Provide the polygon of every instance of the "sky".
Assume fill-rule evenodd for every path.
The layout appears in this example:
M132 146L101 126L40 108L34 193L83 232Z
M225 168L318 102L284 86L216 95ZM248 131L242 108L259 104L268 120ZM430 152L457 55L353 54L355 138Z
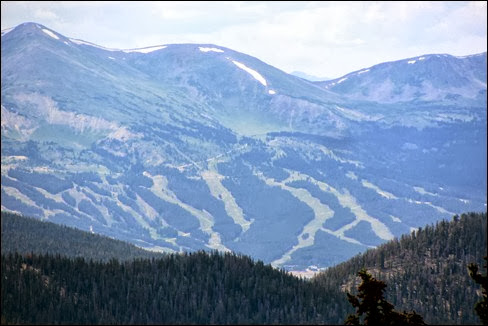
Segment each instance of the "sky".
M1 30L27 22L39 23L65 36L85 40L105 47L125 49L177 43L201 43L218 45L248 54L288 73L299 71L321 78L337 78L354 71L384 62L404 59L425 54L444 53L460 56L487 52L487 1L421 1L417 2L385 1L369 1L352 2L320 1L316 2L300 1L159 1L155 2L107 1L82 2L70 1L1 1Z

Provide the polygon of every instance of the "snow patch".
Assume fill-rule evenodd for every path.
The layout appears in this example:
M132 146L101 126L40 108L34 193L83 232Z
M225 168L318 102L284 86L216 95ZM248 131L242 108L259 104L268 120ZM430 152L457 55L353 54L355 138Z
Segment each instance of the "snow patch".
M441 122L453 122L458 121L465 122L469 122L475 119L474 115L455 113L440 113L430 119Z
M223 50L216 48L203 47L199 47L199 50L202 52L222 52L220 53L224 52Z
M425 57L419 57L418 59L419 61L424 60L425 60Z
M407 198L406 201L420 205L426 205L431 207L435 209L439 212L443 214L451 215L451 216L456 214L445 209L439 206L434 205L430 202L426 202L414 200Z
M78 45L86 45L98 48L103 50L110 51L121 51L120 49L116 49L108 48L102 46L96 45L96 44L81 40L77 39L72 39L70 38L69 40L74 43Z
M346 77L344 78L343 78L336 82L338 84L339 84L345 81L346 79L347 81L347 77Z
M146 54L152 52L162 49L166 48L168 46L154 46L150 47L134 49L122 50L122 51L126 53L130 53L135 52L142 53Z
M395 222L401 222L401 219L392 215L390 215L391 219Z
M356 74L359 75L370 71L370 69L367 69L365 70L360 71Z
M348 171L347 175L346 173L346 177L347 177L353 180L358 180L358 176L353 172L352 171Z
M108 58L112 60L115 60L115 58L110 56Z
M108 138L122 141L126 141L133 138L140 138L143 136L140 134L135 134L131 132L125 127L119 127L108 135Z
M423 195L438 196L438 194L432 193L427 191L423 188L422 187L418 187L414 186L413 189L417 192Z
M240 68L244 70L250 74L263 85L266 86L267 86L267 82L266 81L262 75L256 71L237 61L232 60L233 63Z
M20 155L15 155L13 156L2 156L2 160L4 160L4 158L7 162L12 161L24 161L28 160L28 157Z
M397 199L399 198L390 193L379 188L379 187L364 179L361 182L364 187L372 189L378 193L380 195L388 199Z
M51 31L46 29L42 29L42 31L51 37L55 39L59 40L59 37L56 35Z
M273 90L268 90L268 94L273 95L277 93Z
M415 60L411 60L407 62L409 64L413 64L417 61Z
M485 55L485 53L480 53L478 54L469 55L461 56L454 56L457 58L462 59L472 57Z
M327 269L328 268L318 268L317 266L313 265L311 266L310 266L304 270L293 270L289 271L291 274L295 276L304 278L309 279L313 277L318 273Z
M7 28L9 29L5 29L1 31L1 36L4 36L5 35L14 29L15 28Z

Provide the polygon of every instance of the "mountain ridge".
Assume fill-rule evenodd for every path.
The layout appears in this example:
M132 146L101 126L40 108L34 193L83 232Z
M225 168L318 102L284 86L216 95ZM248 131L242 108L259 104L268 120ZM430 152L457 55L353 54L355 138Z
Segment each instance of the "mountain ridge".
M331 89L341 94L360 100L370 100L388 103L395 103L416 100L428 101L453 100L463 98L480 101L486 100L486 78L486 70L475 71L468 69L471 61L483 61L486 67L486 52L464 56L456 56L445 54L429 54L393 61L378 64L349 73L333 80L315 83L327 89ZM426 61L431 61L443 69L431 70L430 66L426 66ZM447 92L436 92L440 85L445 85ZM463 71L468 71L473 75L463 76ZM374 72L375 76L371 78L367 77ZM440 76L434 76L436 71ZM380 89L374 93L374 88ZM421 78L416 78L417 73ZM428 78L423 78L426 73Z

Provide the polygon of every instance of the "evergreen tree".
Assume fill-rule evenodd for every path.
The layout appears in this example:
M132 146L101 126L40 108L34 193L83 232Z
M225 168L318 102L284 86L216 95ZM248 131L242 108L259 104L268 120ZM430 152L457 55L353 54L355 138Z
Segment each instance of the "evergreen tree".
M483 325L488 325L488 274L483 276L478 271L478 266L472 263L468 267L470 276L474 281L482 286L482 297L483 297L482 301L477 302L475 306L475 310L479 317ZM486 268L488 268L488 256L485 256L484 258L486 262L484 266Z
M345 322L348 325L359 325L362 317L364 320L364 325L425 325L423 318L414 311L401 313L395 311L393 305L384 298L384 291L386 287L385 283L374 278L364 269L361 269L358 274L362 281L358 288L359 292L356 297L347 292L348 300L356 310L356 314L348 316Z

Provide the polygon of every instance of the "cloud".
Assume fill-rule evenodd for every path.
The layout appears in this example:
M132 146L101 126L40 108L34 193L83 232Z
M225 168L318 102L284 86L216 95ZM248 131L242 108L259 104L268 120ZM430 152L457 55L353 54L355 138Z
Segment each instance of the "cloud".
M34 16L39 19L43 19L52 20L59 19L59 18L54 12L47 10L39 9L35 11Z

